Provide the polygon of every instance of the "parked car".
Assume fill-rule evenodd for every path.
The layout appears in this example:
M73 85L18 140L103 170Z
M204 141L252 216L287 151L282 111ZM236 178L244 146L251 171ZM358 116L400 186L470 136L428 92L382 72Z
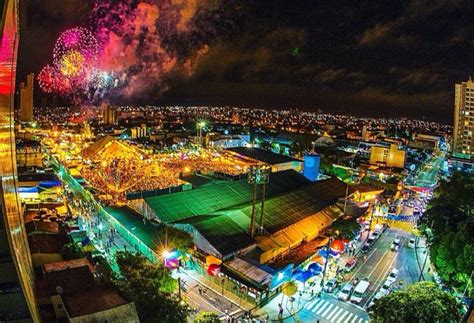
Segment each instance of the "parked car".
M367 253L370 249L370 244L366 243L361 249L362 254L363 253Z
M346 284L343 288L338 294L338 298L339 300L348 301L351 296L354 290L354 288L352 284Z
M392 251L398 251L401 245L401 239L398 237L396 237L392 243L391 248Z
M380 292L384 293L385 294L389 294L391 291L391 287L393 283L393 281L387 279L382 286L379 291Z
M333 279L328 280L325 285L324 288L325 291L329 293L331 293L337 288L339 284L335 278L331 278Z
M411 237L409 240L408 245L409 248L414 248L415 246L415 238Z
M386 296L386 294L380 291L371 299L371 300L367 307L369 308L379 299L385 296Z
M391 281L392 283L398 278L399 270L395 268L392 268L387 278L387 281Z

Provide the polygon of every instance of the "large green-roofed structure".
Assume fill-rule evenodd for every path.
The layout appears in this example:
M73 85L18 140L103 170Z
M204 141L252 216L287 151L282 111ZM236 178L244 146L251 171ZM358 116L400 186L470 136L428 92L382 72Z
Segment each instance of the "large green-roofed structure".
M210 214L219 210L230 208L238 205L250 202L252 199L252 187L246 179L236 181L223 183L182 192L146 198L145 201L148 205L156 218L160 221L166 223L171 223L195 216ZM271 174L269 184L267 185L266 196L269 197L295 189L310 182L302 175L293 170L288 170Z
M333 212L319 213L335 204L339 198L344 197L346 185L334 177L327 180L307 183L291 191L275 195L267 199L265 203L263 226L267 234L274 234L307 218L313 216L321 218L317 225L321 223L325 226L335 220L343 212ZM209 214L183 219L173 224L177 227L191 232L196 231L224 258L233 254L243 249L256 244L256 240L250 237L247 232L250 220L251 208L251 201L219 210ZM260 207L258 206L256 212L257 220L260 215Z

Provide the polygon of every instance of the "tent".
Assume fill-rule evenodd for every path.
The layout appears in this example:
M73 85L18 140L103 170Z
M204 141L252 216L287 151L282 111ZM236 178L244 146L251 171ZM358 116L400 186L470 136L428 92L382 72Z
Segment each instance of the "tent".
M323 269L323 268L320 264L316 263L312 263L308 266L308 270L312 275L316 275L320 273Z
M308 271L298 270L296 270L293 274L293 279L304 283L305 282L312 276L312 273Z

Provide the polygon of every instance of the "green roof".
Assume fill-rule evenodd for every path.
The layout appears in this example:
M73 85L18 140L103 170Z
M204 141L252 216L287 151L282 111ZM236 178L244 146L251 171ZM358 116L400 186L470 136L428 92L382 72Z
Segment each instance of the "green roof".
M189 219L183 220L182 222L193 226L199 233L205 237L207 241L219 251L223 256L228 255L254 244L256 242L247 233L247 229L249 220L246 216L243 222L226 214L221 214L219 215L207 215L199 216Z
M156 250L156 247L159 246L161 241L160 236L160 229L148 221L144 224L143 216L127 206L118 207L118 206L105 207L104 210L122 224L125 228L139 239L152 250Z
M197 188L192 190L147 198L145 200L158 218L165 223L175 222L198 215L207 215L222 209L230 208L241 204L250 202L252 199L252 186L248 184L246 179L236 181L228 182ZM310 183L305 177L293 170L288 170L270 174L270 181L267 186L266 195L268 197L289 191L308 183ZM260 195L260 189L258 189L258 198Z
M264 227L267 232L274 233L307 217L317 213L334 204L337 200L345 195L346 184L335 178L314 182L304 185L290 192L274 196L266 200L264 212ZM251 211L251 206L250 202L246 204L218 211L209 215L203 215L182 220L178 222L192 225L200 234L224 256L229 255L251 245L256 242L247 233ZM256 226L257 228L260 216L260 200L256 208Z
M346 188L346 184L336 178L329 179L315 182L305 185L285 194L280 195L270 198L265 201L263 226L267 232L273 233L299 221L324 209L336 203L338 199L344 197ZM244 215L250 218L251 210L251 205L247 205L239 210L230 210L226 212L234 217ZM256 209L256 223L258 223L260 216L260 202Z

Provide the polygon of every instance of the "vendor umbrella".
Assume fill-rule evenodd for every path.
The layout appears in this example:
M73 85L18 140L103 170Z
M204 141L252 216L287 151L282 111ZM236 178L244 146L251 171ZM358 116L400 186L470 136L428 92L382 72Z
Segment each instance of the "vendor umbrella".
M301 270L298 270L293 273L293 279L294 279L303 283L307 280L312 276L310 272Z
M323 268L320 264L316 263L311 263L308 267L308 271L313 275L319 274L322 270Z

